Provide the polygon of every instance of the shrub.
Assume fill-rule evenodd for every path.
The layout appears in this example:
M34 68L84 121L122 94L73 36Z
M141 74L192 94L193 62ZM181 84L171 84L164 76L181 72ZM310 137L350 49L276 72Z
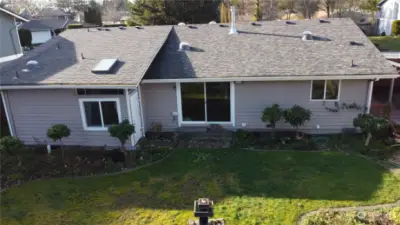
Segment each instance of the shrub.
M116 138L120 141L122 150L123 151L125 155L126 154L126 150L125 145L126 142L129 138L135 131L135 126L131 124L130 124L129 120L126 119L121 122L122 123L111 125L108 129L108 130L111 136Z
M15 155L19 153L24 150L24 146L23 142L18 139L18 138L10 136L5 136L0 139L0 154L6 156Z
M22 47L27 47L31 48L32 46L32 34L30 30L24 29L20 29L18 32L19 37L20 39L20 43Z
M64 156L63 145L62 138L69 137L70 135L70 130L66 125L62 124L56 124L54 125L48 129L47 134L48 138L53 139L51 140L55 141L59 140L61 144L62 156Z
M304 125L305 122L309 121L312 113L311 112L311 111L301 107L297 105L292 106L294 107L284 110L283 114L285 121L295 128L298 129L298 127Z
M280 108L279 104L274 104L270 107L266 107L263 112L261 119L262 121L266 123L270 123L272 126L272 128L275 128L276 124L281 118L283 113L281 108Z
M389 128L389 124L387 119L379 117L376 117L370 114L360 114L355 118L353 119L353 123L354 127L359 128L360 128L363 133L367 135L366 136L365 146L368 146L371 138L378 135L383 132L387 131Z
M69 24L68 26L67 24L67 29L78 29L83 28L83 24Z
M101 26L106 27L119 27L124 26L122 27L127 27L127 25L123 23L119 24L104 24Z
M400 35L400 20L394 20L392 23L392 35Z

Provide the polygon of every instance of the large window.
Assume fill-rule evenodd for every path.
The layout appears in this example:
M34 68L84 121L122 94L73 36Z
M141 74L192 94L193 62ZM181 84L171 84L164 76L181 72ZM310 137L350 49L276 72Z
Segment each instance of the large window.
M230 122L231 120L231 96L230 83L226 82L212 82L208 83L183 83L180 85L181 89L181 97L182 121L185 122Z
M109 99L79 99L81 113L83 125L85 130L107 130L108 126L119 123L121 118L120 113L119 99L111 98Z
M331 101L339 100L340 91L340 87L341 81L339 80L313 80L315 81L311 81L311 100L319 100L326 101L324 100Z

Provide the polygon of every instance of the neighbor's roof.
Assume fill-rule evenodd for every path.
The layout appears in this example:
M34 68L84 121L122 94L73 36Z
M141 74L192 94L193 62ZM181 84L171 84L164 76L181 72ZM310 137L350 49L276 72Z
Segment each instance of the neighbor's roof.
M322 23L318 20L306 20L296 21L296 24L288 24L284 21L274 21L260 22L255 26L250 23L237 23L238 34L229 34L230 27L221 27L217 24L195 25L191 28L187 26L175 26L166 43L154 62L152 67L146 75L145 79L205 78L265 77L330 76L374 75L389 74L397 74L396 71L351 19L330 19L329 22ZM320 40L303 41L300 35L305 31L309 31ZM197 50L178 51L180 42L186 42ZM359 43L361 46L349 45L351 41ZM355 66L351 66L353 60Z
M49 8L45 8L39 11L39 12L34 15L37 16L46 17L57 16L70 16L70 14L58 9Z
M52 84L75 85L136 85L140 81L166 39L171 29L171 26L152 26L139 29L132 27L122 30L115 28L109 28L109 31L99 31L93 28L88 33L88 29L80 29L68 30L64 32L16 60L0 64L0 83L3 85L47 85ZM115 74L95 74L90 71L103 59L113 59L111 58L119 59L122 63L122 65ZM38 67L28 70L26 63L31 60L38 61ZM85 59L80 59L82 54Z
M0 12L3 12L14 17L23 21L27 22L29 21L28 19L23 17L24 16L21 16L10 10L2 7L0 7Z
M43 20L30 20L29 22L25 23L21 26L21 28L26 29L33 31L44 30L49 30L64 29L70 22L70 20L65 20L49 19L45 19Z

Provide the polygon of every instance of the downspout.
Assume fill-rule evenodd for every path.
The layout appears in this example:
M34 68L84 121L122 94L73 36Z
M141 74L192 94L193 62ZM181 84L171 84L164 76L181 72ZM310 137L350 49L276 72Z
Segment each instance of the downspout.
M8 104L7 104L8 102L6 98L5 93L4 91L0 91L0 93L3 105L3 110L4 108L6 118L7 120L9 131L11 136L15 136L13 128L13 124L12 123L13 121L9 112L8 108Z
M366 112L364 113L369 114L371 109L372 96L373 88L374 80L370 79L372 80L369 80L368 88L367 93L366 111Z

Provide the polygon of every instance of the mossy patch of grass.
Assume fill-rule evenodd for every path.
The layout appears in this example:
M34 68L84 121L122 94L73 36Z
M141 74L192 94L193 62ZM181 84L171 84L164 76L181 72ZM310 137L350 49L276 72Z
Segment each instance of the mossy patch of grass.
M373 162L356 156L330 152L255 152L232 149L210 150L194 150L184 149L174 151L171 156L160 163L132 172L116 176L73 179L59 179L44 181L33 181L8 190L1 194L1 212L2 224L157 224L169 225L178 224L187 224L188 219L193 218L193 201L200 197L208 197L215 201L215 216L226 220L228 224L293 224L302 213L320 208L344 206L369 205L380 203L393 202L400 199L400 181L388 171Z

